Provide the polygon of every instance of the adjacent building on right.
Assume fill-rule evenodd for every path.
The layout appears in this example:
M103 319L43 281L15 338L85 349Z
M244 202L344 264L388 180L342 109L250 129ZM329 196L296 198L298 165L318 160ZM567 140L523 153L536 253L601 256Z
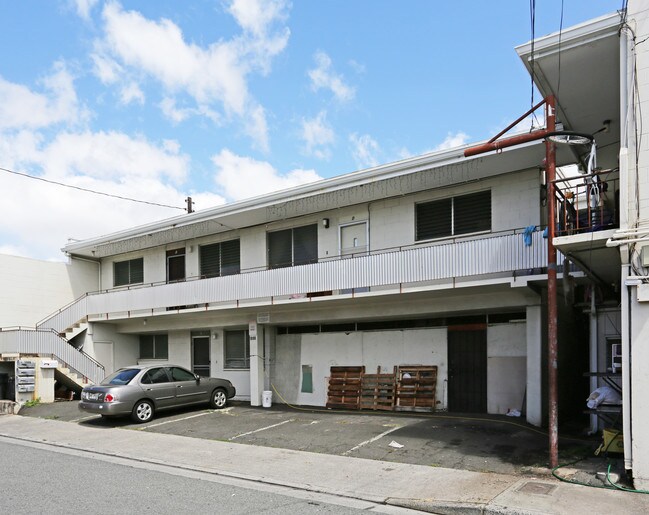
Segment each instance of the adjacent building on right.
M620 428L623 434L625 467L632 472L636 488L649 489L649 400L646 394L649 389L649 206L649 132L646 117L649 109L649 5L642 1L631 0L620 12L596 19L520 46L517 51L543 96L556 98L556 118L560 129L574 134L562 136L581 143L566 150L557 146L557 170L555 207L556 215L554 244L564 257L580 268L588 278L581 286L566 273L558 286L564 297L559 302L581 302L585 313L589 314L590 354L589 376L592 390L606 385L621 393L621 407L601 406L593 412L593 428L602 417ZM578 164L578 168L562 169L562 152L570 152ZM564 336L559 342L559 353L566 350L570 342ZM564 372L572 366L569 361L558 359ZM575 375L583 375L576 366ZM574 299L575 290L580 298Z

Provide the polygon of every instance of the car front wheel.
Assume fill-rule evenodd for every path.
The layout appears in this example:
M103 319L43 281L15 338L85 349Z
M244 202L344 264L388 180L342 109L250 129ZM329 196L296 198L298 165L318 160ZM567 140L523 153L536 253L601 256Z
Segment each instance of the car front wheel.
M227 400L226 392L222 389L215 389L212 394L210 404L212 408L216 409L220 409L226 406Z
M146 400L143 400L136 403L132 411L131 417L134 422L139 423L144 423L150 421L153 417L154 413L154 409L152 403Z

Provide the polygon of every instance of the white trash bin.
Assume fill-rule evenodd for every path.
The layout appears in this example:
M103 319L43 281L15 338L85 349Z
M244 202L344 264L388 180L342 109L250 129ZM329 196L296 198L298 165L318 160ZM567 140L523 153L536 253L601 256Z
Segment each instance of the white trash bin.
M265 408L270 408L272 405L272 391L263 391L262 394L262 406Z

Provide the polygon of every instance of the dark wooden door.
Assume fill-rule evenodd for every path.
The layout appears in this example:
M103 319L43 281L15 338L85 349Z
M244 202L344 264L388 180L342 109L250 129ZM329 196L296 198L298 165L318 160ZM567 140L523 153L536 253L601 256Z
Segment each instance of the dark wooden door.
M173 282L181 281L185 280L185 248L167 251L167 282Z
M477 413L487 413L487 335L486 328L468 330L449 327L448 334L448 410L454 412Z

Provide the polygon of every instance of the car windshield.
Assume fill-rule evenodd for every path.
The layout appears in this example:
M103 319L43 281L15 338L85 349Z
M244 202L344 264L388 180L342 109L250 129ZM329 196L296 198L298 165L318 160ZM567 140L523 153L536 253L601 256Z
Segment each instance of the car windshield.
M120 369L107 377L101 381L100 385L126 385L137 375L140 370L138 369Z

